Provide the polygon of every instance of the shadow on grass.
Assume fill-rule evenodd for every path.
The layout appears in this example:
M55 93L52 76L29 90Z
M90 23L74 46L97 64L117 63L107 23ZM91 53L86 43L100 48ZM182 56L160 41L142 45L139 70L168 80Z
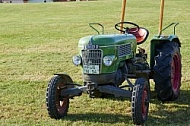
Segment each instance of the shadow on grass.
M148 120L146 124L149 125L153 125L151 124L158 125L180 125L185 126L190 124L190 119L189 121L190 115L190 91L182 90L181 93L180 97L175 101L167 102L163 104L155 98L151 100L151 104L155 104L156 105L156 109L154 111L154 109L149 111L149 115ZM99 122L100 123L109 123L113 124L118 123L125 123L127 124L132 123L132 120L130 115L119 114L115 114L95 113L86 113L84 114L67 114L69 115L65 118L64 119L71 121L85 121L95 123Z
M153 123L159 125L179 125L186 126L190 124L190 91L186 90L181 90L179 98L175 101L171 101L163 103L163 104L159 101L155 99L152 99L151 102L152 104L156 104L156 106L158 110L154 110L150 111L149 115L148 122Z
M110 124L119 123L129 123L129 121L132 121L130 116L118 114L112 114L96 113L87 113L83 114L67 114L69 115L65 118L64 117L64 121L65 119L74 122L72 121L84 121L96 123L98 122L101 123L112 123Z
M173 101L171 101L165 102L165 104L169 103L173 103L177 104L181 105L179 104L186 105L190 105L190 90L182 90L181 89L180 94L177 100ZM158 103L162 103L161 102L157 100L156 93L153 91L151 91L151 103L156 103L154 104Z

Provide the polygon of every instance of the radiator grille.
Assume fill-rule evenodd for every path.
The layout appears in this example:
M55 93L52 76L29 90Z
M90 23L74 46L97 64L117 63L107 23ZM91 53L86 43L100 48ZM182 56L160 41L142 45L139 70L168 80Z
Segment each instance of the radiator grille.
M128 44L124 45L118 46L118 56L121 57L125 56L131 53L131 44Z
M82 59L83 65L101 65L102 55L102 51L100 50L82 50Z

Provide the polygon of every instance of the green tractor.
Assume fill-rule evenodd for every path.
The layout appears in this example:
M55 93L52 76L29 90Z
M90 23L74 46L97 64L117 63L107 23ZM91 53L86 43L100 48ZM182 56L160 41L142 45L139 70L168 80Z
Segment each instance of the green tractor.
M134 23L122 21L114 25L116 29L122 33L118 34L104 34L104 28L102 24L98 23L90 23L89 26L93 28L99 34L84 37L80 39L78 44L79 54L72 57L74 65L82 67L83 85L74 83L70 76L66 74L55 74L49 82L47 89L46 97L47 109L50 117L56 119L60 119L67 115L69 104L69 99L70 99L76 96L81 96L84 91L89 94L90 98L98 98L110 96L127 98L131 98L131 110L133 123L139 125L144 124L148 116L150 97L150 87L149 80L153 79L155 83L155 90L157 94L157 98L163 102L166 101L176 100L180 94L181 78L181 66L180 43L179 39L175 34L175 28L179 23L173 23L162 29L163 4L163 0L161 2L161 7L160 30L158 36L154 36L150 43L150 65L147 61L147 55L144 49L137 46L146 41L149 34L148 30ZM166 36L164 36L160 33L172 25L174 26L174 34ZM126 1L124 0L122 10L122 17L124 16L125 4ZM101 26L102 30L101 32L96 29L96 26ZM134 85L130 80L131 78L136 79ZM125 80L128 85L122 85Z

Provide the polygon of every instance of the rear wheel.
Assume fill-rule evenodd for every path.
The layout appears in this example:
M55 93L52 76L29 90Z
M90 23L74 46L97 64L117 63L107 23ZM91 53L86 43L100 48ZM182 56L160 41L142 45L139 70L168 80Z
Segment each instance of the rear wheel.
M156 93L157 91L157 96L159 100L164 101L176 100L178 97L180 93L181 79L181 58L179 46L177 43L173 42L167 42L159 45L159 46L157 49L158 54L155 58L154 75L155 87Z
M134 85L131 99L132 115L133 123L137 125L139 125L144 124L147 119L148 115L149 105L150 98L150 94L149 81L148 83L147 79L143 78L138 78L135 83L135 87Z
M49 82L46 94L46 101L48 113L51 118L59 119L62 118L67 115L68 110L69 106L69 98L67 97L61 97L61 90L63 90L67 88L66 83L66 82L61 76L57 75L53 77Z

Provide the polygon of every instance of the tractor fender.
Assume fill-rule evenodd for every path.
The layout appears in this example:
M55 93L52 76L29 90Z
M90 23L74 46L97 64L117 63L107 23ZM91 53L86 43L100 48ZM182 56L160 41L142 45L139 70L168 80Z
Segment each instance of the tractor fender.
M156 53L156 49L158 45L164 42L174 42L178 44L180 48L181 46L181 41L180 43L179 39L177 35L171 35L167 36L154 36L152 40L151 39L150 50L151 48L150 53L150 67L152 70L155 62L154 59L157 54Z
M174 38L170 41L175 42L179 45L180 48L181 46L181 42L180 42L178 37L177 37L175 38Z
M65 79L68 84L74 83L73 82L72 78L67 74L64 73L60 74L53 74L56 75L60 76L64 78L64 81Z
M151 44L155 43L158 44L162 43L163 42L175 42L179 44L179 47L181 47L181 44L177 35L170 35L168 36L160 36L162 37L154 36L155 37L151 40Z
M176 42L179 46L180 48L181 46L181 44L177 35L170 35L168 36L164 39L160 39L164 42L168 42L166 41L172 42Z

